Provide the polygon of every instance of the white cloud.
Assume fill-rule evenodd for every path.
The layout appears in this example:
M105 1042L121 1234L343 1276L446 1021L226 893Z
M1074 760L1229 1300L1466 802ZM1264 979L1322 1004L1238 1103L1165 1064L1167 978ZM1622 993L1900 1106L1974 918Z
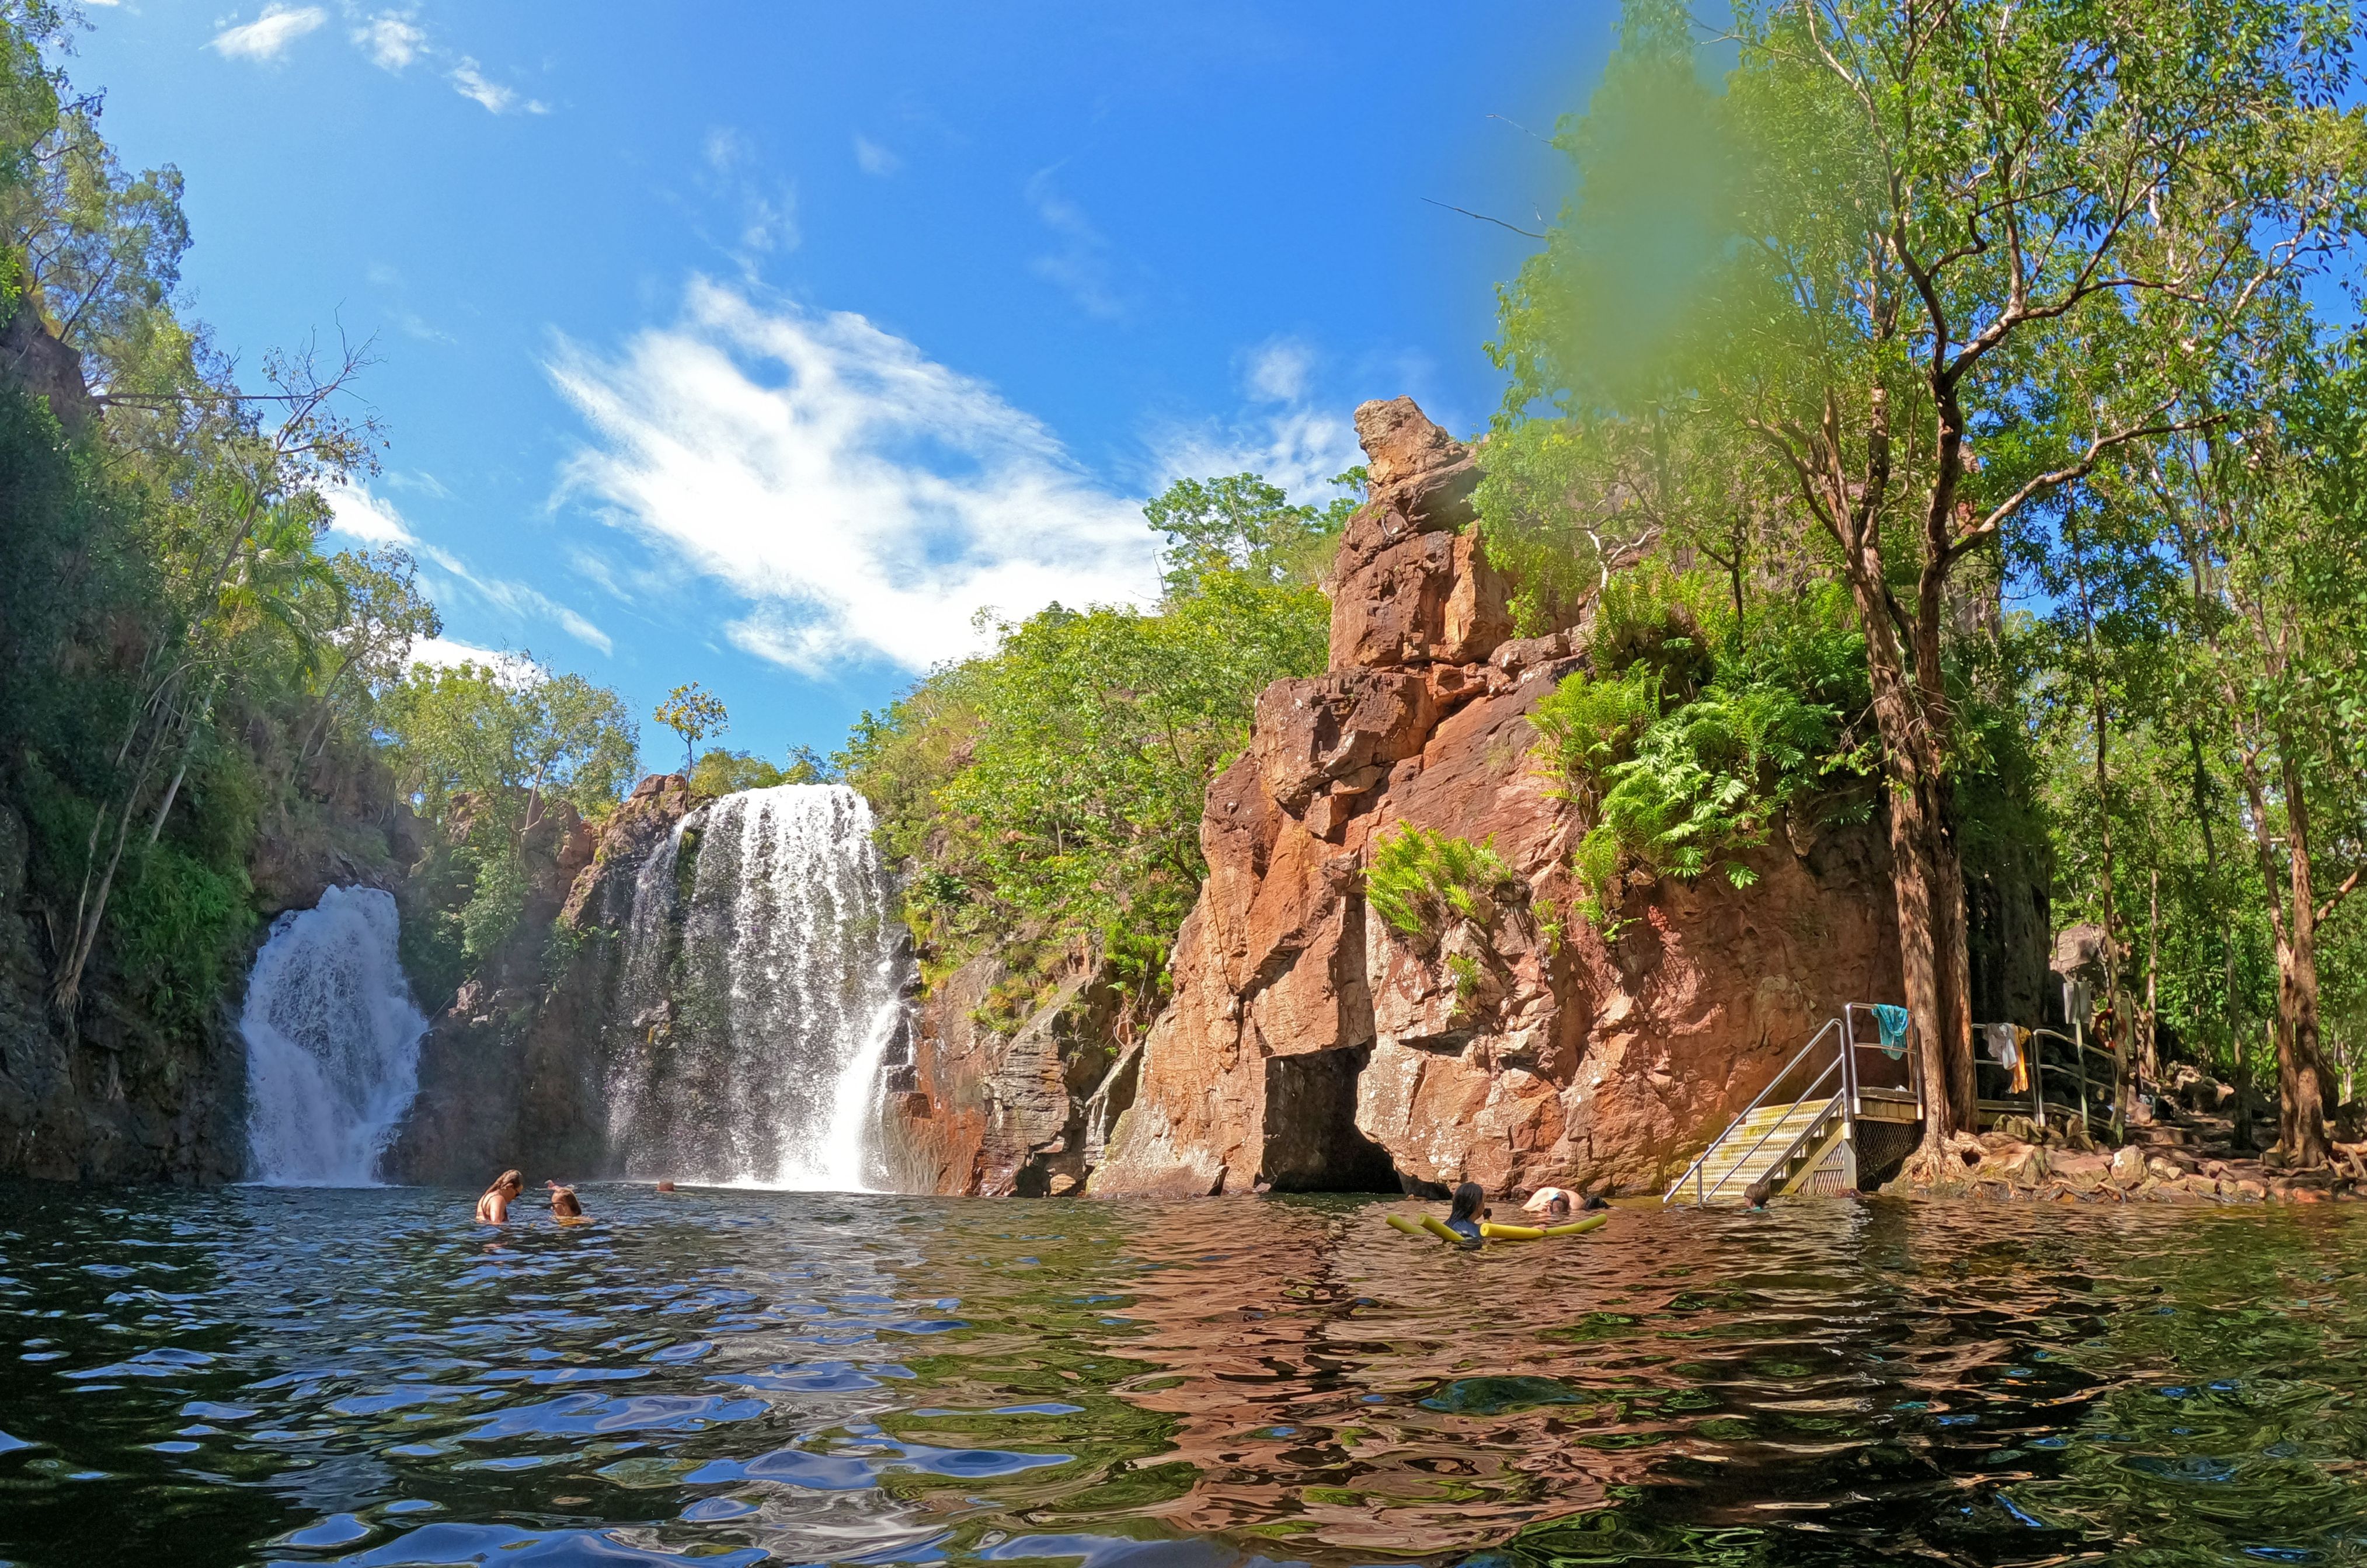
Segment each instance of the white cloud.
M891 176L902 167L902 160L895 152L858 133L853 137L854 158L863 173L879 177Z
M334 531L372 545L408 547L419 541L391 505L373 496L362 486L345 484L331 487L324 496L331 505Z
M1301 502L1320 502L1333 494L1330 479L1364 460L1350 418L1315 398L1312 385L1319 357L1311 346L1297 339L1278 337L1251 351L1243 359L1243 389L1251 401L1264 406L1257 412L1230 420L1170 424L1153 433L1153 479L1160 488L1177 479L1257 471Z
M538 115L549 113L548 106L538 100L521 97L515 89L491 81L483 73L474 57L460 56L447 76L457 92L497 115L516 111Z
M752 155L752 149L746 138L740 132L730 128L719 126L709 130L703 142L703 156L709 166L719 173L728 171Z
M736 251L730 252L744 272L753 274L753 256L795 249L802 240L795 220L796 196L794 188L785 184L767 190L739 171L757 162L755 147L742 133L726 126L709 130L703 142L702 155L711 173L699 178L700 186L712 196L738 204L740 226Z
M1249 355L1244 379L1250 393L1263 400L1287 403L1299 401L1307 396L1315 360L1313 350L1304 343L1293 338L1278 338L1260 346Z
M605 653L613 653L613 639L600 627L568 606L524 582L481 575L455 553L421 539L389 502L357 485L338 485L325 491L332 512L332 531L357 541L379 547L404 548L424 564L423 580L434 597L435 574L440 572L456 587L515 619L538 617L554 624L578 640Z
M292 7L276 2L266 6L255 21L223 28L210 41L209 46L226 57L263 62L277 59L294 40L322 27L326 19L324 11L318 6Z
M1127 306L1114 284L1110 244L1078 205L1058 193L1051 181L1056 169L1045 169L1030 178L1025 188L1026 198L1041 221L1059 240L1059 249L1035 257L1029 266L1037 276L1061 288L1087 314L1108 320L1124 314Z
M538 663L528 655L515 650L487 649L439 637L413 641L410 653L413 664L447 669L463 664L473 664L491 669L501 682L515 688L527 683L538 672Z
M412 20L410 13L389 11L368 17L353 30L353 40L379 68L399 73L427 51L427 34Z
M1107 492L1077 467L1049 431L983 383L958 374L860 316L766 302L704 279L694 282L679 323L641 333L609 360L563 342L548 368L557 387L590 423L595 441L567 466L561 494L603 505L610 519L738 594L748 610L723 630L742 649L817 676L850 658L879 657L915 671L978 647L972 615L982 607L1025 615L1056 598L1072 604L1148 601L1155 588L1154 541L1133 502Z

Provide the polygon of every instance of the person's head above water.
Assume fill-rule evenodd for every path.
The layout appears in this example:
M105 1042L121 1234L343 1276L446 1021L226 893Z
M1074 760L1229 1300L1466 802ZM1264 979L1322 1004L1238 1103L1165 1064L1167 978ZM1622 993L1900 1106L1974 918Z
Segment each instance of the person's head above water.
M1453 1194L1449 1223L1459 1221L1478 1222L1485 1212L1485 1190L1478 1182L1467 1181L1457 1187Z
M1564 1194L1557 1193L1548 1202L1546 1213L1551 1216L1557 1218L1567 1217L1571 1212L1570 1200Z
M487 1190L488 1194L498 1192L509 1198L515 1198L522 1192L524 1184L522 1172L516 1169L510 1169L502 1173Z
M1743 1204L1747 1209L1755 1210L1764 1209L1774 1189L1772 1178L1762 1177L1748 1187L1743 1195Z
M562 1186L553 1180L546 1182L550 1193L550 1204L554 1215L564 1218L582 1217L583 1210L573 1188Z

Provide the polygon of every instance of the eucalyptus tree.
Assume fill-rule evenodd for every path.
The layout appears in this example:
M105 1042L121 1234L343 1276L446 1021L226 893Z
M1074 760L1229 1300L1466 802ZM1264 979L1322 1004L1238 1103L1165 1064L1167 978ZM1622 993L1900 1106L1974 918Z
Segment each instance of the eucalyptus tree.
M2326 928L2367 879L2367 370L2359 339L2339 348L2320 344L2295 300L2287 333L2265 342L2251 385L2262 406L2210 419L2132 474L2131 495L2152 501L2191 582L2184 668L2186 705L2195 728L2199 789L2205 749L2236 787L2238 830L2248 843L2273 949L2280 1152L2293 1165L2320 1165L2329 1155L2327 1112L2337 1098L2336 1069L2325 1044L2321 971Z
M2349 6L2310 0L1739 0L1729 40L1736 60L1721 95L1702 83L1682 5L1630 0L1619 75L1558 139L1578 165L1578 192L1546 243L1505 294L1500 356L1514 375L1508 408L1517 417L1543 400L1569 420L1680 421L1746 433L1783 482L1788 525L1810 537L1855 604L1884 751L1902 974L1927 1085L1926 1156L1974 1117L1965 892L1955 784L1964 740L1949 677L1951 606L1967 564L2051 517L2101 462L2208 419L2180 396L2290 279L2338 250L2355 209L2355 124L2339 107L2350 85ZM1670 167L1670 134L1691 151Z

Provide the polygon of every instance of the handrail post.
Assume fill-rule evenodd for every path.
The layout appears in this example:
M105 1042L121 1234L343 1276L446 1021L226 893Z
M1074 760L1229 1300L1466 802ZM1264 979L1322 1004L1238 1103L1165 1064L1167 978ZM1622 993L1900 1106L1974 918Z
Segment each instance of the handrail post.
M2070 1021L2073 1032L2074 1055L2078 1077L2082 1134L2088 1136L2092 1136L2092 1123L2090 1116L2089 1093L2085 1064L2084 1029L2079 1020L2075 1016Z
M2046 1130L2045 1100L2044 1091L2044 1065L2040 1036L2033 1031L2030 1038L2028 1050L2033 1098L2037 1127L2042 1134Z

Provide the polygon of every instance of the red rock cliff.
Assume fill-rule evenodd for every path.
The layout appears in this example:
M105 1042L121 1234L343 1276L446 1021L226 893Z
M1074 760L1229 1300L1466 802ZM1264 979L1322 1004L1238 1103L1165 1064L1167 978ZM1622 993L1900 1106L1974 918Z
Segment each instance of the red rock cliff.
M1273 685L1260 698L1251 749L1211 786L1202 832L1210 874L1174 954L1175 998L1141 1047L1118 1060L1102 1103L1126 1100L1087 1181L1093 1194L1190 1194L1478 1181L1500 1192L1547 1184L1648 1189L1667 1180L1840 1004L1898 989L1885 858L1877 829L1802 831L1751 856L1761 880L1748 891L1670 881L1631 888L1621 912L1632 922L1614 944L1569 912L1575 891L1568 855L1584 828L1532 762L1531 706L1583 661L1575 634L1512 641L1503 579L1488 563L1469 499L1478 476L1471 455L1404 399L1361 407L1355 422L1370 460L1371 500L1349 524L1331 578L1331 671ZM1483 938L1465 931L1421 953L1367 911L1363 875L1375 840L1404 824L1492 843L1533 898L1561 918L1505 909Z

